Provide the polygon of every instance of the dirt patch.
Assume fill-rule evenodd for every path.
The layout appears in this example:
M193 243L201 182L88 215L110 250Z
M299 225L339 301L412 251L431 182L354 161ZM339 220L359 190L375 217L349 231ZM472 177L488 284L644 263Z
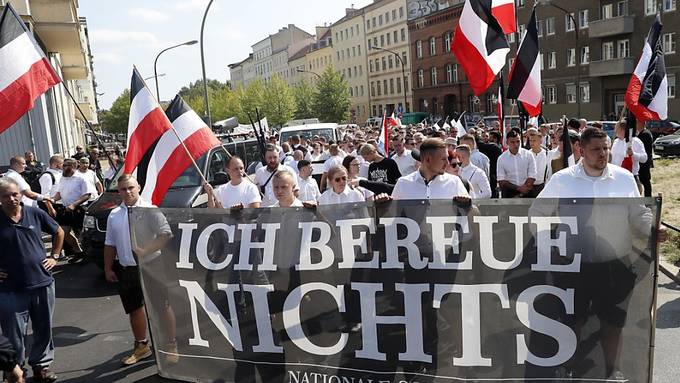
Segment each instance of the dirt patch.
M654 161L655 167L652 171L652 181L654 194L661 193L663 198L662 211L662 221L674 226L680 228L680 158L675 158L671 159L657 159ZM680 263L680 234L669 229L669 241L661 245L660 250L662 256L665 256L668 261L676 264Z

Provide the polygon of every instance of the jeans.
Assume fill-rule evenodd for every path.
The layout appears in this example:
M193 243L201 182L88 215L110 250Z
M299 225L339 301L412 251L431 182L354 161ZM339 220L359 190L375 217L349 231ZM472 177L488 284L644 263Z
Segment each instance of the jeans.
M20 292L0 292L0 325L2 332L9 340L18 355L19 365L23 367L26 361L24 340L27 333L29 318L32 323L33 339L28 360L28 364L35 369L41 369L49 366L54 358L54 346L52 336L52 322L55 300L55 287L54 282L48 286L32 290Z

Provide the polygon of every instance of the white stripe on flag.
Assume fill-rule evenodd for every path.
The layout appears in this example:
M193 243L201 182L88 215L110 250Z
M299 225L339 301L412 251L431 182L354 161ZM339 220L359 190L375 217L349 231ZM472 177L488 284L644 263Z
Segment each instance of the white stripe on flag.
M35 46L27 34L24 33L13 40L8 44L0 48L0 91L2 91L22 76L28 72L32 65L39 61L44 57L36 50Z
M171 154L181 145L171 128L163 134L159 141L149 162L147 173L147 178L142 193L142 197L150 201L156 186L158 174L170 158ZM188 111L180 116L173 123L173 125L182 142L207 125L192 111Z
M661 83L657 92L652 101L648 107L652 112L656 112L661 120L666 120L668 117L668 79L666 75Z
M477 50L487 63L495 75L504 67L507 54L510 50L509 48L497 49L490 55L487 54L485 39L488 31L488 25L482 20L478 16L471 7L470 2L466 1L464 8L459 20L459 25L464 35Z
M642 83L646 75L652 55L652 49L646 41L645 43L641 56L636 67L634 71L634 75L640 80L640 83Z
M159 107L158 103L156 102L155 98L147 87L143 87L136 95L131 104L129 115L127 142L127 146L129 147L131 137L141 122L150 112Z
M537 58L532 69L530 74L523 88L518 97L518 100L525 102L533 106L537 106L541 102L542 98L541 81L541 77L540 62L538 58Z
M514 4L514 0L492 0L492 8L496 8L496 7L508 4Z

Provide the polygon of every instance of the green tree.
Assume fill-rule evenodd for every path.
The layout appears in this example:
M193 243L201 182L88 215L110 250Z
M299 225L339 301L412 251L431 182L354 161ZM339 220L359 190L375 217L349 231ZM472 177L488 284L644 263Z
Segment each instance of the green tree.
M232 92L228 83L223 83L217 80L207 79L210 108L213 122L234 116L231 115L224 117L228 110L224 103L229 99L229 92ZM198 80L182 88L178 93L201 118L206 114L205 107L203 80Z
M246 88L239 88L237 91L237 97L241 109L238 115L237 115L240 122L244 124L249 124L249 115L255 122L256 118L256 107L262 116L263 110L263 104L265 89L264 84L259 80L251 82Z
M128 124L130 107L130 93L129 89L125 89L122 93L113 103L110 109L107 111L102 112L102 124L105 131L109 133L127 133Z
M315 117L313 107L315 91L314 87L310 85L311 84L304 79L293 88L293 92L296 105L296 111L294 117L297 119L306 119Z
M317 84L317 89L314 99L313 108L315 116L319 118L321 122L345 122L348 118L350 105L351 105L349 94L348 84L339 73L329 66L322 74Z
M292 90L288 84L278 76L274 75L264 89L263 94L261 114L268 119L268 122L273 126L281 126L293 118L296 106Z

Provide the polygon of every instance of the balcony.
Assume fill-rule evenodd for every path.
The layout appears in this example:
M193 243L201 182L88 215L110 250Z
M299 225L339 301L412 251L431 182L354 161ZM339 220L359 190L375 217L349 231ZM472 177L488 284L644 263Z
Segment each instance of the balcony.
M634 16L620 16L613 18L591 21L588 26L590 38L602 38L632 33L634 29Z
M590 63L590 77L602 77L622 75L627 75L632 73L636 67L635 59L629 57L627 58L620 58L598 61L594 61Z

